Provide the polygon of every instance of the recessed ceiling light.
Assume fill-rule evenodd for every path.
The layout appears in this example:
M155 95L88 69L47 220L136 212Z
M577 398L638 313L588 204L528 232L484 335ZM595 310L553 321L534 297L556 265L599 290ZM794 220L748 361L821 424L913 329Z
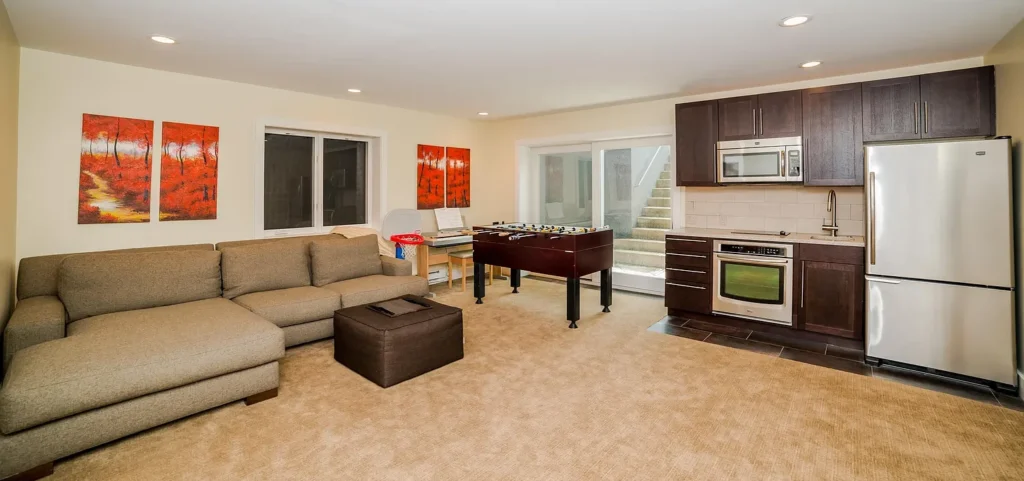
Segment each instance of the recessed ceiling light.
M788 17L782 20L778 25L785 27L792 27L804 24L810 20L809 16L799 15L801 16L794 16Z
M803 68L812 68L821 65L822 62L818 61L811 61L805 63L800 66Z
M487 112L478 112L478 115L481 116L487 116L490 114Z
M164 36L160 36L158 35L156 36L152 36L151 39L156 42L164 44L173 44L177 42L172 38Z
M361 89L351 88L347 90L349 91L347 92L354 93L361 93Z

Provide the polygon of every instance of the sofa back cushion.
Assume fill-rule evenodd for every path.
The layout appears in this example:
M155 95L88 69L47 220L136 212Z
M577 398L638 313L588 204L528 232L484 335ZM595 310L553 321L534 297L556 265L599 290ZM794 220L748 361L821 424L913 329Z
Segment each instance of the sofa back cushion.
M218 297L221 289L220 252L212 251L180 251L84 254L69 256L62 261L59 272L58 293L68 312L70 322L102 314L171 305Z
M201 250L212 251L215 247L211 244L196 244L194 245L176 245L106 251L90 253L81 253L61 254L23 258L20 262L19 266L17 284L17 296L18 300L39 296L58 296L58 277L60 266L63 260L72 255L148 252L194 250Z
M368 235L349 239L339 237L335 239L316 241L310 245L310 252L312 261L313 285L318 287L349 279L382 274L383 270L378 250L376 235Z
M223 255L223 297L230 299L249 293L306 286L310 285L310 266L307 242L294 240L282 240L278 241L254 243L220 248Z
M224 250L228 248L244 246L273 244L289 242L294 242L303 243L308 249L309 243L319 240L333 239L337 235L329 234L323 234L319 235L286 237L263 239L256 239L233 241L228 241L217 243L216 248L219 250Z

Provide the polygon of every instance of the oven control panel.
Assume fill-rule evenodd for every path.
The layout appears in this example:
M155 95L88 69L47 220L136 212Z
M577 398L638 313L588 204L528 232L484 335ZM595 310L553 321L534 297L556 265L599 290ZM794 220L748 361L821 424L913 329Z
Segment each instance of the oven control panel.
M785 247L780 247L760 245L729 244L723 243L718 246L718 251L726 253L744 254L775 257L789 257L789 250Z

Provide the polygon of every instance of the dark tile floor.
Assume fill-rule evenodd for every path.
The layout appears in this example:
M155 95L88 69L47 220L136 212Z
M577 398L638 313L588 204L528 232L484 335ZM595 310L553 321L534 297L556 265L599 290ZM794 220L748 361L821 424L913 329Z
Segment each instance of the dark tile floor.
M757 331L668 316L652 326L648 330L701 341L848 372L854 374L874 377L934 391L941 392L1024 412L1024 401L1017 397L995 392L987 387L943 378L929 374L890 366L873 367L863 363L864 351L827 344L796 340Z

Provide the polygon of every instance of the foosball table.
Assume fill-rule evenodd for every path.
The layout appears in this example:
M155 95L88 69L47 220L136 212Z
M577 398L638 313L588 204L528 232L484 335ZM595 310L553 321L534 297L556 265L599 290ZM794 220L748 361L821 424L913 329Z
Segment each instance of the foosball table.
M600 297L604 312L610 312L612 297L613 232L609 227L595 228L516 223L474 227L475 235L473 239L474 283L474 295L477 299L476 303L481 304L485 295L485 265L506 267L511 270L510 282L514 294L519 292L522 270L566 278L567 290L567 316L570 328L577 328L577 322L580 318L580 278L600 271Z

